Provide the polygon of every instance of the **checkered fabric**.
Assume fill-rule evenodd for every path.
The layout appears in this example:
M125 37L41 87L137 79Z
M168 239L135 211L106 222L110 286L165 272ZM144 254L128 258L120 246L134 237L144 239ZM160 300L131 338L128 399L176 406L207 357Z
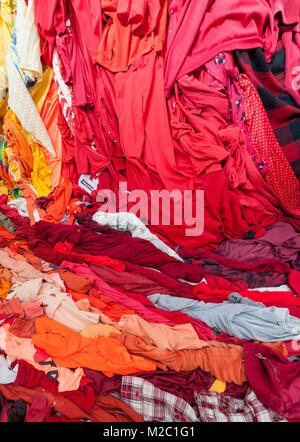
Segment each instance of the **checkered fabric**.
M142 415L145 421L174 422L194 422L198 421L198 417L192 407L184 400L168 392L163 391L144 379L132 376L122 376L121 395L121 399L138 413Z
M284 89L285 67L285 54L284 49L280 40L278 40L276 51L270 63L266 60L263 49L259 48L246 51L234 51L235 60L240 72L246 74L254 85L264 106L278 142L282 150L295 173L296 177L300 177L300 109L292 96Z
M257 398L253 390L249 388L244 399L244 400L235 399L225 394L220 394L213 392L209 392L203 391L194 393L199 412L200 421L207 422L282 422L286 421L284 418L280 417L270 410L265 407Z

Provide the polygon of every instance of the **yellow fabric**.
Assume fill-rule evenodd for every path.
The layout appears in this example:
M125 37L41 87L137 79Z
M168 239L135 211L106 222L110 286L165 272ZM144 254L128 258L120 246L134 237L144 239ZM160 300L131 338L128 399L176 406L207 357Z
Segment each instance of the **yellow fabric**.
M221 381L216 379L212 386L210 387L209 391L211 391L219 393L223 393L225 391L226 387L226 382Z
M37 197L47 196L52 190L50 177L52 173L51 169L47 166L45 156L40 146L37 143L33 142L31 144L33 155L34 161L33 166L33 170L31 176L33 186L37 192Z
M28 178L22 173L22 170L19 162L19 158L17 157L9 146L6 147L6 152L8 163L8 167L9 171L11 174L13 179L16 183L20 182L20 181L29 183L30 182Z
M30 91L31 96L36 106L39 113L40 113L48 93L51 83L53 76L53 71L51 67L47 66L46 66L43 73L43 77L42 80L37 83L36 84Z
M33 169L31 175L31 180L33 186L37 192L37 197L47 196L52 190L51 180L50 177L52 173L51 169L47 165L44 153L39 144L35 143L32 139L31 135L22 127L18 119L14 113L9 109L9 114L18 127L22 132L27 142L30 146L32 151L33 157ZM14 164L12 169L10 164L9 170L14 173L15 177L15 181L21 181L30 184L30 181L23 178L22 177L15 164Z
M0 195L8 195L8 188L7 188L2 180L0 180Z
M17 0L1 0L1 15L4 21L5 21L10 27L13 19L13 15L15 14L17 4Z

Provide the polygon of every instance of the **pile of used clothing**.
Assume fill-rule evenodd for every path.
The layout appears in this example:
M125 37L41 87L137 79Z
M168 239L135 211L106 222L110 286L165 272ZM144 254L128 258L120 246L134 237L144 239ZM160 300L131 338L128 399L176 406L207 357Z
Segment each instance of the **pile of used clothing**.
M0 0L0 422L269 422L300 421L300 164L300 1L276 0L41 0ZM173 197L159 207L151 198L156 193ZM115 210L105 210L106 197L115 195ZM191 218L197 224L203 216L203 225L198 234L191 231ZM188 214L182 206L183 196L188 195ZM142 205L135 199L136 192L146 198ZM182 209L180 223L175 215L176 206Z

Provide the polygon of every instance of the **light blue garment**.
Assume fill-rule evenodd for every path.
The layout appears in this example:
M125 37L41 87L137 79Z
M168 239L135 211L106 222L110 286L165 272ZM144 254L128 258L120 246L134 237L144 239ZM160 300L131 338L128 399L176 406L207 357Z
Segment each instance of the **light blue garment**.
M0 384L8 384L13 383L16 379L18 372L18 365L16 365L12 370L11 366L11 362L8 356L6 358L3 354L0 357Z
M264 304L255 302L236 293L232 293L225 302L219 303L204 303L206 302L162 294L149 295L148 298L156 307L169 311L179 311L202 321L208 325L237 338L251 340L253 339L265 342L284 341L296 339L300 339L300 319L290 315L288 308L266 307Z

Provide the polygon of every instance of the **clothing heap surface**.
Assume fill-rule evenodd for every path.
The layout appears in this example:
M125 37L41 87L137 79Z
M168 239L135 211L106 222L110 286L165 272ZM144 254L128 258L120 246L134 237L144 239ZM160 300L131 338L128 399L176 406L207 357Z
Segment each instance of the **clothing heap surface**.
M0 422L300 422L300 0L0 0ZM167 205L152 197L158 194L172 196ZM105 198L113 193L116 205L112 211ZM177 221L178 207L182 209L181 223Z

